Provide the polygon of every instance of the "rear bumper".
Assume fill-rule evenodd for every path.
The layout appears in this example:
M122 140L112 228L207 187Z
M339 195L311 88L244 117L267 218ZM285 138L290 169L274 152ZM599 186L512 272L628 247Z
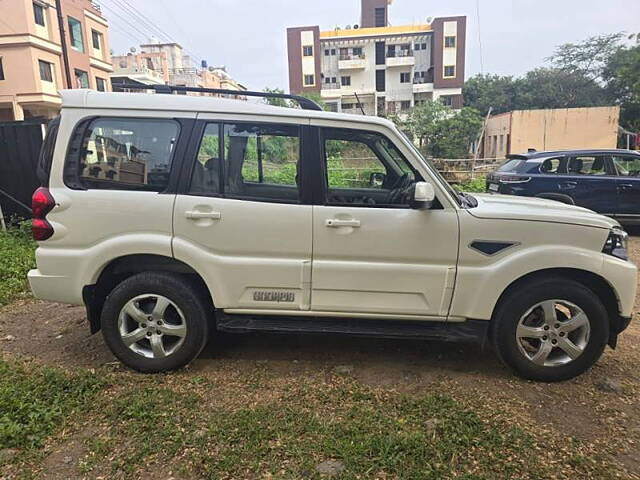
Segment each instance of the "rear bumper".
M44 275L37 269L33 269L28 272L27 276L31 290L36 298L46 300L77 305L82 305L83 301L82 297L75 294L75 289L70 287L73 283L69 277L65 276Z

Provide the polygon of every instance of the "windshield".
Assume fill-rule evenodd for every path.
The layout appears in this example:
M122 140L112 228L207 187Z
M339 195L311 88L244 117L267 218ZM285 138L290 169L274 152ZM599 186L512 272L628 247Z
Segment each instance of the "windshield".
M422 154L415 146L412 141L408 138L406 134L399 129L396 129L406 141L406 142L411 148L415 154L419 156L424 162L431 172L437 179L443 187L457 203L459 206L463 206L464 201L458 192L454 190L451 186L444 178L431 162L425 158Z

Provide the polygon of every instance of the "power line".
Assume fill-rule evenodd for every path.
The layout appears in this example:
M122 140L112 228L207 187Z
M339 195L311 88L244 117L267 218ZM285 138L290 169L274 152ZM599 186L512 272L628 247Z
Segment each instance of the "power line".
M480 0L476 0L476 9L478 29L478 41L479 45L480 63L480 72L482 75L484 71L483 64L482 40L481 38L480 15Z
M134 30L130 31L126 28L117 28L122 32L126 34L129 38L133 39L136 43L140 43L140 38L144 38L136 35L132 32L139 32L139 27L135 25L121 15L111 7L103 3L103 6L122 21L130 26Z

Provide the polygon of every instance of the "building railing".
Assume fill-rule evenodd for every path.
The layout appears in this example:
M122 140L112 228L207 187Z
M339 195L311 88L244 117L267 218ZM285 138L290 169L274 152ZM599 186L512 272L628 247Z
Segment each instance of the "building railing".
M397 58L410 57L414 56L413 50L412 49L406 50L402 49L404 50L398 50L391 52L388 51L386 55L387 58Z
M101 7L98 3L91 1L90 2L90 3L92 7L93 8L99 12L102 13Z
M351 54L349 55L340 55L339 58L340 61L355 60L363 60L365 59L365 55L364 54L356 55Z
M323 83L322 85L322 89L327 90L340 89L341 87L339 83Z

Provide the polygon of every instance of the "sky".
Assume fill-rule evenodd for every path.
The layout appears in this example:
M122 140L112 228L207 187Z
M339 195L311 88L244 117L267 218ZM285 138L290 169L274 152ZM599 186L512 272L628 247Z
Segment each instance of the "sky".
M196 60L206 59L210 66L226 66L229 73L238 81L253 90L278 87L288 91L288 76L286 54L286 27L317 25L323 30L359 23L360 0L99 0L110 23L110 47L114 54L123 54L154 35L160 37L158 30L187 49ZM423 0L394 0L388 13L391 25L424 23L428 17L467 15L466 77L482 72L516 76L542 65L558 44L581 41L589 36L624 31L630 33L640 32L640 0L443 0L431 2ZM132 14L138 12L143 14L147 21L137 21Z

